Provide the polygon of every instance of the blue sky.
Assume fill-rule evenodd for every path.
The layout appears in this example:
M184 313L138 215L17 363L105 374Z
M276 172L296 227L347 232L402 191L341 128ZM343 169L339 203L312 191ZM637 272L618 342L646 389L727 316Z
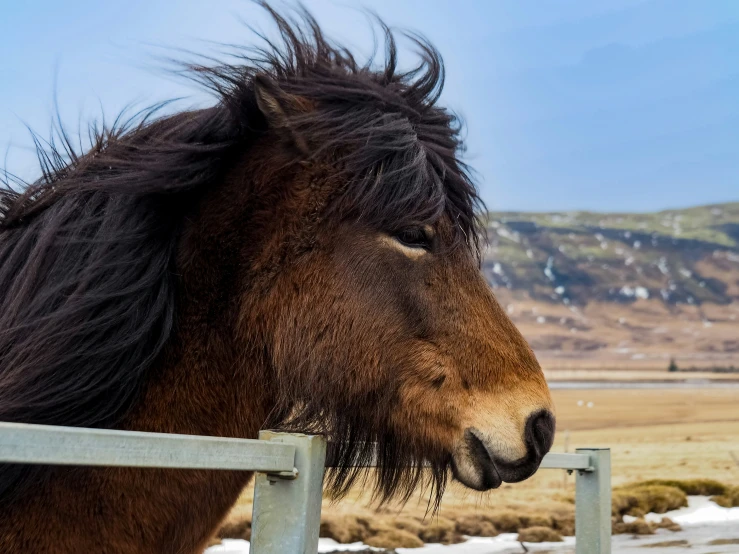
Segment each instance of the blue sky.
M444 55L448 78L443 100L467 121L468 160L476 170L484 198L491 209L551 211L555 210L646 211L739 199L739 1L731 0L425 0L305 1L328 32L365 52L372 45L365 17L356 7L370 7L392 25L418 30L431 39ZM201 51L212 48L208 41L244 44L253 40L239 19L270 29L262 12L246 0L128 0L124 2L27 0L0 6L0 148L7 153L6 167L28 179L37 175L26 124L45 136L50 124L55 89L63 121L72 128L103 112L109 117L128 104L144 105L172 97L186 97L182 105L206 105L210 99L191 86L169 79L157 70L153 57L175 47Z

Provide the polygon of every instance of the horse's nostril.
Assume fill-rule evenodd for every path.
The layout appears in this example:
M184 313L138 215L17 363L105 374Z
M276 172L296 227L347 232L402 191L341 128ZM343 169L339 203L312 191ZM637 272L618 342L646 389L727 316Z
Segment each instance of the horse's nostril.
M553 442L555 430L555 419L552 413L547 410L541 410L529 416L526 425L525 439L527 444L535 451L539 458L543 457L550 449Z

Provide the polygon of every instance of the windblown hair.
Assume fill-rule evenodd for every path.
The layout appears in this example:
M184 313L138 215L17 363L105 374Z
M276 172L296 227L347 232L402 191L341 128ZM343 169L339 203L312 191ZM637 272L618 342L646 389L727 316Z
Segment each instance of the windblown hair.
M436 105L443 83L443 64L436 50L420 36L408 35L420 52L421 65L407 72L399 72L394 34L380 21L386 47L385 62L359 64L348 50L329 41L307 11L286 19L264 4L276 23L282 40L230 53L228 64L210 57L182 66L183 72L217 94L215 107L163 116L161 109L153 109L102 128L91 127L91 149L79 153L63 129L58 128L56 145L37 142L42 178L18 191L9 186L0 192L0 421L110 428L117 425L139 397L150 370L177 330L178 280L175 263L184 216L206 188L214 186L230 167L266 132L267 122L255 98L255 80L273 88L279 96L303 99L315 108L286 114L286 126L303 141L306 156L329 161L346 179L328 208L331 217L360 219L388 230L410 220L423 225L446 214L455 225L459 241L475 251L480 230L476 214L481 204L464 166L457 158L461 145L456 118ZM358 474L350 466L373 455L372 442L379 441L381 496L388 498L401 491L407 495L420 478L419 453L379 429L368 429L330 406L305 405L291 422L327 433L341 444L337 456L340 467L331 474L337 491L345 491ZM0 467L0 497L18 482L20 466ZM436 483L442 490L448 461L440 458L433 463Z

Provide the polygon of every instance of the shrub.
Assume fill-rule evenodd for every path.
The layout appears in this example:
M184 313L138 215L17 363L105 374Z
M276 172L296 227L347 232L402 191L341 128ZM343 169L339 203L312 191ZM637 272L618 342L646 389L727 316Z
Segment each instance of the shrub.
M662 513L675 509L687 506L687 496L682 490L673 486L640 483L615 489L612 494L612 514L621 516L625 514L641 517L649 512Z
M360 522L357 517L349 515L337 516L323 519L320 526L319 536L326 538L330 538L339 543L349 543L362 541L369 536L370 532L367 527Z
M680 525L671 519L667 517L663 517L657 524L657 528L661 528L669 530L674 532L679 531L682 529Z
M680 540L676 540L664 541L643 545L644 548L652 548L675 547L690 547L689 541L682 539Z
M520 517L513 512L507 511L494 514L491 514L490 519L491 521L500 532L510 532L515 533L523 526Z
M656 479L629 485L626 487L655 485L662 486L666 486L678 488L688 495L701 495L705 496L726 494L730 487L722 483L712 479L698 479L680 480Z
M239 539L250 540L251 536L251 521L244 519L244 520L232 521L224 523L215 536L220 539L226 538L233 539Z
M725 493L720 495L714 496L710 499L712 500L721 506L729 508L734 507L739 507L739 487L728 487Z
M518 540L522 542L529 542L533 543L544 542L560 542L563 540L560 534L556 531L548 527L537 526L535 527L530 527L519 530Z
M723 545L734 545L739 544L739 538L726 538L722 539L716 539L712 540L707 544L712 546Z
M368 516L357 516L356 519L358 523L368 530L369 534L370 535L392 529L392 526L388 525L383 518Z
M552 520L553 528L559 532L563 536L575 536L575 516L574 511L559 511L552 514Z
M364 542L369 546L380 548L415 548L424 546L423 541L417 536L407 531L399 529L387 529L365 539Z
M456 526L454 522L444 517L439 516L432 519L422 527L418 535L423 542L432 543L437 543L448 544L462 542L463 540L461 536L456 530Z
M640 518L628 523L622 522L615 522L612 527L613 534L624 534L628 533L638 535L642 535L653 534L656 527L643 519Z
M402 530L407 531L415 535L420 536L421 532L424 527L423 523L417 519L412 517L399 517L393 521L393 526L397 528Z
M553 519L550 515L536 514L531 515L527 515L521 516L521 523L523 527L544 527L553 528Z
M462 535L484 537L489 537L496 536L498 532L496 527L488 517L481 515L468 515L458 518L455 525L457 533Z

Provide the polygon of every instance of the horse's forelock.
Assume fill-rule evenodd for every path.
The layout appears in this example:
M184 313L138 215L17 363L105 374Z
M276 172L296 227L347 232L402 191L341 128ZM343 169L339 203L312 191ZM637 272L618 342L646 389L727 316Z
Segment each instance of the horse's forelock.
M213 64L211 60L187 65L189 75L219 95L223 104L238 118L252 113L255 105L254 78L266 78L284 97L297 99L312 109L286 110L284 124L309 147L308 156L329 161L346 176L344 192L336 197L333 209L342 218L359 218L381 229L392 230L409 222L432 223L444 213L456 224L458 238L476 250L482 229L477 216L484 207L465 164L458 158L463 146L460 134L462 124L455 115L437 105L444 79L444 68L440 53L419 34L405 33L420 55L420 64L408 71L398 70L396 35L382 21L378 22L385 44L384 63L376 63L373 55L363 65L345 48L327 38L314 18L303 9L294 17L284 17L265 6L272 13L282 39L280 43L267 41L266 47L237 50L234 64Z

